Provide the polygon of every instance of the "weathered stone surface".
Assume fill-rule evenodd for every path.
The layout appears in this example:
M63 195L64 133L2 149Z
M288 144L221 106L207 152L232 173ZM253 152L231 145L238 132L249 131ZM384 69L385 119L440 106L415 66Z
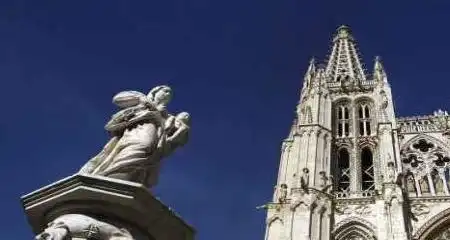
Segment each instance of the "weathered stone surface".
M57 219L62 219L78 232L73 235L80 236L80 231L85 231L89 229L81 229L79 222L99 221L100 229L124 229L129 232L133 238L117 238L117 239L156 240L188 240L194 238L194 229L188 225L169 208L158 200L141 184L98 176L90 176L77 174L49 185L22 197L23 205L30 224L36 234L43 232L47 225Z
M187 112L182 112L176 115L171 115L167 110L167 106L172 98L172 91L170 87L164 85L155 87L146 95L136 91L124 91L117 94L113 97L113 102L119 107L119 111L113 115L110 121L106 124L105 128L112 136L101 152L91 159L81 168L79 172L85 174L97 175L141 183L149 187L154 187L157 183L161 163L163 158L168 156L179 147L185 144L188 140L190 116Z
M316 64L315 60L311 61L305 75L296 117L287 138L283 142L278 177L272 201L263 206L267 211L265 240L408 240L425 240L450 239L450 135L450 117L447 111L437 110L432 115L397 118L391 89L386 72L379 57L375 58L373 72L366 74L356 47L356 42L347 26L340 26L333 38L333 45L325 65Z

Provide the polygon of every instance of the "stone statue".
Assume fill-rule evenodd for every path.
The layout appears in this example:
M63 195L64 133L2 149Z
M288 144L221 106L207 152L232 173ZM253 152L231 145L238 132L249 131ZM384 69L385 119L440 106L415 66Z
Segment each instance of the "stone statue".
M444 193L444 187L443 182L439 174L435 171L432 176L434 188L436 193L440 193L440 194Z
M392 162L388 162L388 163L386 182L390 183L394 183L396 180L396 175L394 167L394 163Z
M436 123L440 129L445 130L449 128L450 128L450 121L447 119L448 117L449 116L447 111L444 111L440 109L438 109L438 110L434 112L434 115L437 119Z
M279 190L278 193L278 202L281 203L285 203L287 199L287 193L288 189L286 188L288 188L286 184L281 184L279 188L277 189Z
M327 189L329 193L333 193L334 189L334 180L333 176L330 175L328 178L328 182Z
M415 181L413 175L410 173L408 173L406 179L407 184L407 188L408 192L413 193L415 193Z
M188 138L189 125L190 115L184 111L176 116L173 116L167 112L166 108L172 97L172 91L170 87L164 85L153 88L148 95L134 91L127 91L121 92L114 96L113 101L120 109L117 113L113 115L110 121L106 124L105 129L113 136L110 140L99 154L91 159L81 168L80 173L86 174L99 175L141 183L149 187L154 186L157 182L157 178L159 170L161 159L173 152L176 148L185 144Z
M328 178L326 176L326 172L324 171L320 171L319 174L319 185L322 190L326 188L327 186Z
M119 228L113 225L93 218L85 215L77 214L67 214L59 217L52 221L43 232L36 236L35 240L58 240L81 239L94 239L117 240L134 240L135 238L131 235L129 231L123 228Z
M380 91L381 101L380 109L382 116L383 120L386 121L388 120L388 116L387 109L389 104L389 100L385 92L386 91L382 91L384 90Z
M309 186L309 169L307 168L303 168L303 173L300 180L301 185L300 185L303 190L307 190L307 189Z
M430 193L430 189L429 188L427 176L426 175L418 181L420 181L421 194L422 193Z

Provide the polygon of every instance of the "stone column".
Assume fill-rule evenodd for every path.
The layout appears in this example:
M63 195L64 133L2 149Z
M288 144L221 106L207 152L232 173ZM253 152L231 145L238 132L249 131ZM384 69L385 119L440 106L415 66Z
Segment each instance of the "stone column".
M418 197L422 196L422 190L420 186L419 180L418 178L419 176L416 177L415 175L414 178L416 189L417 195Z
M439 180L442 181L442 185L443 189L445 195L449 195L449 190L446 182L445 175L445 169L439 169Z

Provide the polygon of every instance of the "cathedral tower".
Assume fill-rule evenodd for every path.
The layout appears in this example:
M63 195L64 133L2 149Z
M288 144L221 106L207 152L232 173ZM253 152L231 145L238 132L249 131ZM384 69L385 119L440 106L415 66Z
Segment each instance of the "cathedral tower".
M358 51L356 42L349 28L341 25L333 36L333 44L329 57L324 65L319 65L312 59L303 80L303 85L295 119L288 136L283 142L278 177L272 202L267 205L266 240L312 240L393 239L402 240L411 239L415 230L411 218L411 200L419 195L420 182L414 181L414 196L409 197L406 191L407 177L413 173L404 169L404 163L407 157L402 150L404 138L404 120L400 119L401 127L396 119L391 90L386 73L380 58L376 56L371 74L366 72ZM448 124L448 116L441 110L442 119L443 125ZM436 192L431 184L427 191L432 196ZM435 179L432 174L425 175L428 183ZM438 156L443 162L449 151ZM442 182L447 186L447 181L444 175ZM447 187L441 192L449 195ZM440 129L439 136L446 136ZM445 146L448 151L448 140Z

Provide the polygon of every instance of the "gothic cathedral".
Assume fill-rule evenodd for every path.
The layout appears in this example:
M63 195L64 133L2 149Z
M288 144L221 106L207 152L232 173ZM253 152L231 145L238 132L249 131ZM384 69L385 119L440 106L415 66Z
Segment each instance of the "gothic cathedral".
M372 75L365 74L354 40L348 27L340 26L333 39L333 46L326 65L316 65L312 59L305 76L296 118L287 138L283 141L278 177L273 200L266 206L267 212L265 240L425 240L450 239L450 118L447 112L439 110L428 116L396 117L387 75L379 58L375 59Z

